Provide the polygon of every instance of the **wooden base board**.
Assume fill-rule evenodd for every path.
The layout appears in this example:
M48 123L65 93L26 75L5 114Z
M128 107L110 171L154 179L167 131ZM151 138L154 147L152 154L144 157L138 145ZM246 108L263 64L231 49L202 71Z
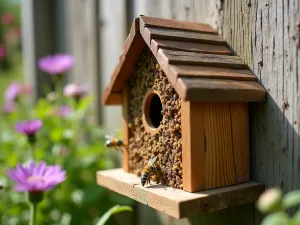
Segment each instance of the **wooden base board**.
M155 185L143 187L140 183L140 177L133 174L127 173L122 169L110 169L112 170L98 171L97 174L97 181L98 185L102 186L140 202L144 204L178 219L194 215L205 212L210 212L227 208L235 207L236 206L255 202L264 189L264 185L256 182L250 182L233 186L220 188L194 193L189 193L182 190L172 188L162 185Z

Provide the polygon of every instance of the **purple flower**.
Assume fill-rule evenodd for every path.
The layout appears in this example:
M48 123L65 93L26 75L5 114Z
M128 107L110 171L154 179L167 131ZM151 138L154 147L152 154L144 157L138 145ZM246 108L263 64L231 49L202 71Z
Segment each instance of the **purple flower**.
M23 166L19 163L15 169L10 168L6 173L16 184L14 187L14 190L20 192L43 192L47 190L51 190L54 186L62 182L66 179L66 171L62 170L60 165L51 166L47 166L45 162L42 161L40 164L38 164L31 162L28 167Z
M62 106L59 108L59 114L61 117L65 117L66 116L70 113L71 113L72 110L70 106L66 105Z
M34 136L37 131L42 127L42 121L40 120L28 120L26 121L22 121L16 124L15 129L20 133L24 134L28 136Z
M8 102L4 104L3 107L3 113L8 114L9 114L15 111L16 107L16 104L13 102Z
M87 89L84 85L74 84L69 84L64 87L64 95L68 97L72 97L76 99L80 99L82 97L87 94Z
M22 91L22 86L21 84L17 82L12 82L14 83L11 83L8 87L5 92L5 100L8 101L15 101L20 95Z
M1 44L0 45L0 61L2 61L7 55L7 51L5 46Z
M43 71L48 73L52 75L61 75L70 69L73 65L73 58L71 55L65 54L55 54L57 55L52 55L41 58L38 62L38 67Z

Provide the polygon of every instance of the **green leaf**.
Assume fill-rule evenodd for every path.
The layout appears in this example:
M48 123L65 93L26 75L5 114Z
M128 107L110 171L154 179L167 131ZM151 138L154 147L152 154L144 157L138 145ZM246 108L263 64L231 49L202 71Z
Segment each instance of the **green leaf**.
M290 225L300 225L300 210L298 210L294 215L291 220L289 224Z
M284 209L286 209L296 206L300 204L300 190L294 190L296 191L292 191L286 194L283 198L282 205Z
M83 98L80 100L80 101L77 109L80 110L86 110L89 106L92 101L92 97L88 96Z
M114 214L121 212L128 211L132 212L133 210L132 208L128 206L124 206L116 205L104 214L97 223L96 225L104 225L110 217L111 216Z
M56 142L60 142L63 137L63 130L59 127L57 128L53 128L55 129L51 130L49 136L52 141Z
M257 203L257 207L261 213L268 213L278 211L281 209L282 198L282 194L283 195L281 190L277 188L273 188L266 190L259 198L259 199Z
M288 216L285 212L281 211L279 212L277 212L270 214L264 218L261 225L288 225L289 221L289 217Z

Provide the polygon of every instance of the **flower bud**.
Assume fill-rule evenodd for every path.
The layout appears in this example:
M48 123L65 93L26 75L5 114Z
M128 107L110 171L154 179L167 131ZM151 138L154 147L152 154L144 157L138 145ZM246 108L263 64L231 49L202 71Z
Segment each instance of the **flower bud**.
M282 200L282 192L281 190L276 188L271 188L273 189L266 190L260 197L257 203L257 208L261 211L259 212L266 213L273 212L280 209Z

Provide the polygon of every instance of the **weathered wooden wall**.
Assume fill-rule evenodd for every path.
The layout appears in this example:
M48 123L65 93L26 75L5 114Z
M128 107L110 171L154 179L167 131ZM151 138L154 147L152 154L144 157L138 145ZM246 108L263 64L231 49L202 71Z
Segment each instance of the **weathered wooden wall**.
M135 15L141 14L162 17L195 21L208 23L218 30L236 52L251 68L268 92L268 99L266 104L250 104L250 117L251 179L265 183L269 187L277 186L282 187L285 191L300 188L299 170L300 166L300 145L299 141L300 115L300 109L298 87L298 79L300 67L299 50L296 45L300 43L300 32L299 28L300 18L300 4L298 0L268 0L264 1L256 0L214 0L210 1L202 0L155 0L151 1L143 0L136 0ZM171 218L167 218L161 214L156 214L149 223L141 217L139 224L153 224L153 220L158 219L164 224L172 225L179 224L190 225L195 224L216 225L247 224L252 225L260 223L260 217L253 205L248 205L237 208L226 210L177 221ZM147 210L142 206L142 216L148 219L147 213L155 214L153 210Z
M275 186L281 187L286 191L300 187L300 181L299 177L300 163L299 143L300 109L298 87L298 80L300 64L298 43L300 45L300 32L299 27L300 17L299 0L293 0L243 0L148 0L138 0L116 1L106 0L100 1L80 0L68 0L68 4L72 5L78 9L75 14L69 13L74 19L74 27L79 31L71 37L79 41L72 44L76 59L92 71L77 68L79 78L86 78L86 73L91 74L97 82L99 77L101 89L96 85L96 91L100 91L107 83L122 50L122 44L125 39L128 26L127 18L131 19L140 14L208 23L218 30L236 52L250 67L268 91L268 99L266 104L250 104L250 119L251 179L265 183L268 187ZM179 224L186 225L202 224L209 225L245 225L259 225L260 217L252 204L240 207L202 215L177 221L142 205L138 209L139 214L138 225L154 224L175 225ZM113 107L104 112L103 118L114 118L110 120L105 120L105 126L111 130L120 126L121 110ZM94 14L98 4L99 8L100 20ZM97 43L97 34L100 30L100 38ZM94 29L96 24L99 29Z
M69 74L69 82L80 83L87 85L90 93L92 95L93 99L92 105L95 116L93 118L95 122L101 122L101 109L99 97L101 93L100 87L101 83L100 71L99 56L100 52L99 34L98 1L96 0L69 0L65 1L66 6L66 24L65 28L67 47L68 51L74 56L75 62L74 68L72 70Z

